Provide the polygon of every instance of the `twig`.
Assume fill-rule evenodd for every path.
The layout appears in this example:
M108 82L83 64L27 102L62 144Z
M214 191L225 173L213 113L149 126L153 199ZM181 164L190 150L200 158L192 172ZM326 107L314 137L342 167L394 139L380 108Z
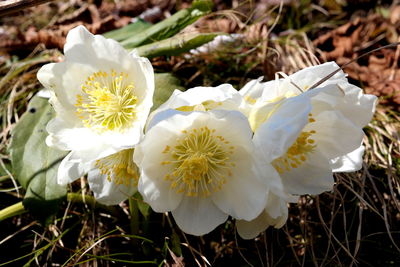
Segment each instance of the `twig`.
M0 3L0 16L2 16L17 12L24 9L38 5L48 2L52 1L54 0L8 0Z
M354 59L353 59L341 66L336 70L332 72L328 75L317 82L310 87L309 90L313 89L317 87L332 77L350 64L358 60L363 57L371 54L377 51L387 48L391 48L400 45L400 42L395 42L397 43L394 43L377 48L363 54Z

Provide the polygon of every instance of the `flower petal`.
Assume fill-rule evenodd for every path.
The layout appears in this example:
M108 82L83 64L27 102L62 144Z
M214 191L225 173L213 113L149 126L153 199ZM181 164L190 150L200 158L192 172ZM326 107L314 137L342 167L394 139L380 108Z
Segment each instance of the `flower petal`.
M253 220L263 210L268 188L262 180L261 175L262 175L254 165L255 159L253 159L251 154L243 150L239 150L235 152L243 157L239 160L236 160L236 167L232 169L232 176L228 177L226 182L220 191L215 192L212 196L214 203L224 212L230 215L234 218L238 219ZM269 174L274 175L275 173Z
M314 116L316 122L306 125L305 131L314 130L317 132L313 136L313 138L318 147L318 149L326 158L331 159L344 155L358 148L360 145L364 136L364 133L360 127L354 124L349 120L344 117L341 113L336 111L326 110Z
M77 26L68 32L64 49L66 60L84 64L89 64L93 66L97 66L100 69L107 67L107 69L118 69L120 65L124 68L128 68L129 56L125 49L117 42L111 39L107 39L100 35L93 35L83 26Z
M360 146L360 147L349 153L343 156L331 160L331 166L333 170L333 172L352 172L360 170L362 167L363 159L363 155L365 150L365 146Z
M258 217L250 221L240 220L236 221L237 230L240 236L244 239L250 239L254 238L262 232L266 230L269 226L273 226L276 228L281 228L285 224L288 217L288 212L287 201L283 198L281 198L271 193L268 198L266 207L261 213Z
M184 197L179 205L176 209L171 212L176 222L181 229L185 232L197 236L206 234L215 229L219 225L226 221L229 215L223 212L214 204L210 198L188 197Z
M68 127L68 123L57 117L51 120L50 120L46 128L50 135L46 139L46 144L51 147L55 147L61 150L73 150L76 157L80 157L83 162L88 162L114 153L118 151L112 144L108 143L111 139L95 134L91 129L85 128L78 128Z
M329 62L322 64L305 68L289 76L291 81L292 81L299 87L305 91L307 90L316 83L325 78L330 74L340 68L335 62ZM346 80L346 74L341 70L322 83L318 88L331 84L335 84L341 81Z
M160 170L160 164L147 164L143 167L144 171L141 173L138 185L138 191L142 194L144 201L150 205L154 211L159 212L165 212L170 211L176 209L181 201L183 196L182 194L178 194L173 190L171 188L171 184L165 181L164 180L165 175L163 174L168 172L166 171ZM136 154L137 147L135 151Z
M299 195L308 194L318 194L327 191L332 190L334 183L333 175L329 161L323 154L317 150L307 155L307 161L304 162L299 166L281 174L282 180L284 187L289 194Z
M132 196L137 190L137 187L133 185L127 186L123 184L117 184L113 182L108 180L106 175L101 174L98 169L94 169L88 172L88 179L89 185L97 201L103 204L108 205L116 205Z
M358 87L347 82L341 82L337 84L344 93L344 97L338 101L335 108L339 110L344 116L350 120L359 127L363 127L367 125L370 121L374 113L377 102L377 97L373 95L367 94L363 94L362 89Z
M189 89L183 92L179 90L175 90L167 101L161 105L153 112L149 115L149 121L152 121L157 114L168 109L186 108L190 109L187 111L193 111L196 105L204 105L204 109L209 109L236 110L246 112L248 109L241 96L230 84L223 84L216 87L197 87ZM149 124L148 128L152 126Z
M308 122L308 115L311 110L310 98L304 94L295 97L290 98L276 104L274 105L279 105L269 118L256 129L253 139L255 144L261 151L268 162L269 162L283 155L296 139L301 131Z
M246 101L251 104L255 104L256 100L260 98L262 96L264 89L264 83L260 83L263 79L263 77L258 77L260 78L256 79L250 81L243 86L239 91L240 94L244 97L245 101Z
M79 160L75 159L73 153L71 152L62 160L59 166L57 176L57 183L60 185L66 185L73 182L84 175L87 171L88 170L86 165L81 163Z
M56 112L59 116L63 116L64 120L67 120L73 123L77 123L81 124L81 121L77 119L75 103L76 105L76 97L81 91L81 85L85 82L86 78L96 71L93 66L71 62L64 62L58 63L52 63L42 66L37 75L38 80L42 83L44 87L54 92L51 96L50 100Z

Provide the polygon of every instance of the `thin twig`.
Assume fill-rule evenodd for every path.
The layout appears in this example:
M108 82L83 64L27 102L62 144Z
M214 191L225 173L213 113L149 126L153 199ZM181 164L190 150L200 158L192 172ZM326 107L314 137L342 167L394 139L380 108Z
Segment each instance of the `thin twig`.
M19 11L24 9L42 4L48 2L53 1L55 0L8 0L0 3L0 16L8 15Z
M365 56L369 55L377 51L387 48L395 47L399 45L400 45L400 42L395 42L397 43L394 43L377 48L363 54L351 60L340 67L336 70L331 73L317 82L310 87L309 90L313 89L317 87L323 83L328 80L332 77L350 64Z

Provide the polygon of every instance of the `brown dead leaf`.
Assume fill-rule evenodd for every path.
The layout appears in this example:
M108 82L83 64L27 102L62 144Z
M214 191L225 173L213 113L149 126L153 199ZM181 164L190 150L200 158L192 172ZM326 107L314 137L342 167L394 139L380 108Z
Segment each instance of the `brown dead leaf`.
M177 256L173 251L168 248L168 251L171 256L173 261L172 264L166 263L166 266L171 267L169 266L174 267L183 267L185 266L184 259L182 256Z
M13 17L0 18L0 49L3 58L7 58L12 54L28 53L38 45L42 44L47 48L56 48L60 49L64 46L66 34L73 28L79 25L83 25L94 34L100 34L127 25L132 19L152 7L151 0L127 1L129 0L113 1L92 1L74 0L72 1L61 1L53 2L24 10ZM170 5L176 1L167 1ZM29 17L28 21L25 20ZM152 19L157 20L157 18Z
M212 18L208 19L203 19L202 21L202 25L200 31L211 32L215 32L234 33L238 29L238 25L236 21L232 19L228 18L222 18L214 19L216 18Z
M388 19L378 14L371 14L366 17L358 17L351 21L317 38L313 43L319 49L321 58L325 61L334 60L340 65L344 64L356 58L369 51L400 40L399 22L400 6L394 6ZM360 82L366 92L380 96L380 103L392 105L400 111L400 81L399 56L400 50L396 52L396 49L383 49L368 55L347 66L345 70L349 75L350 78Z

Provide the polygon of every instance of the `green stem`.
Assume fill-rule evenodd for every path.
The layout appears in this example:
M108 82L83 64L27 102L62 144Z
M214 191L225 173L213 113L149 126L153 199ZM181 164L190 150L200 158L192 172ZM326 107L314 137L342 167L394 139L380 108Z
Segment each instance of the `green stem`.
M120 212L115 207L109 206L104 205L97 202L96 201L94 197L77 193L68 193L67 196L67 200L71 202L78 203L82 203L87 205L95 209L101 209L107 211L113 215L117 217ZM27 212L27 211L23 205L22 201L15 204L0 210L0 221L2 221L11 217L23 214Z
M132 197L130 197L129 200L130 219L130 221L131 235L138 235L139 229L139 215L138 204L136 199ZM136 239L132 239L132 241L135 245L137 241Z
M15 204L1 210L0 211L0 221L4 220L11 217L23 214L23 213L27 212L24 207L22 203L23 202L19 202Z

